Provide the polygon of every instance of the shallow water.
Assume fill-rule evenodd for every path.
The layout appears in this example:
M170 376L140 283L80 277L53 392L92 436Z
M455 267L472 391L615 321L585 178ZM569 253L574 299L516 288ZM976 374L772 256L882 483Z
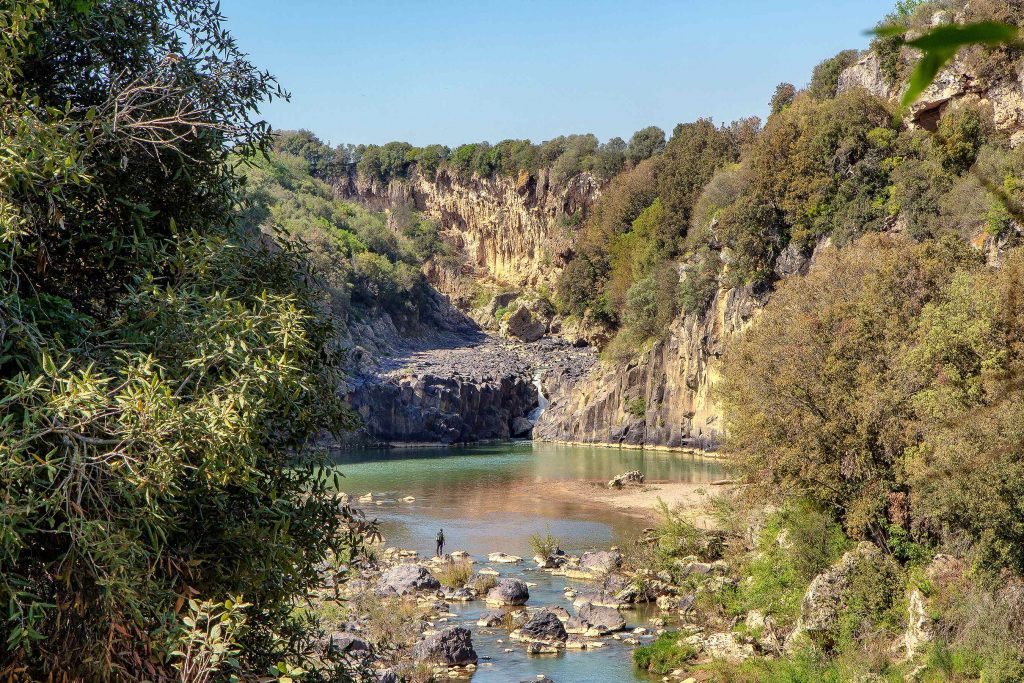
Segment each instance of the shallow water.
M545 494L544 482L578 480L605 481L622 472L638 468L651 481L711 481L723 477L722 464L690 455L525 442L513 442L458 448L403 449L336 454L334 460L345 477L341 487L355 498L370 492L382 504L363 506L369 516L377 518L389 546L415 549L427 557L434 552L434 536L439 528L445 529L446 551L463 550L474 556L476 570L488 565L502 574L533 583L529 606L560 605L574 611L561 592L564 586L584 587L586 583L567 580L532 568L529 536L549 530L571 554L622 544L646 526L643 519L584 500L566 501ZM526 656L522 645L508 641L504 630L478 628L474 623L485 607L481 601L466 604L452 603L453 623L467 622L474 634L474 644L481 661L472 681L483 683L533 680L542 673L561 683L646 680L634 674L630 661L631 647L606 636L603 649L546 656ZM520 565L488 564L487 554L500 551L524 557ZM628 626L647 625L648 609L624 611ZM406 496L416 497L413 503L400 502Z

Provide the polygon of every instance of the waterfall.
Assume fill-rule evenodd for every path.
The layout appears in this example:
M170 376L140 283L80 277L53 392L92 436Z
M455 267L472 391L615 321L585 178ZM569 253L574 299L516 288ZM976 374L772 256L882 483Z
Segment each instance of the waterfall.
M537 372L533 377L534 383L538 393L538 406L529 413L528 418L531 422L536 423L540 416L549 404L549 400L545 397L541 379L542 375L541 372Z

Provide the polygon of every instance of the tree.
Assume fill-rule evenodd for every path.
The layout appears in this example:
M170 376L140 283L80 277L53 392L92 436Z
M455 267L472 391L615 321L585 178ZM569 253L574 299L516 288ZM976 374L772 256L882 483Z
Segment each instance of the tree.
M236 164L270 147L269 126L255 116L258 101L283 94L272 77L250 64L227 32L214 0L13 0L1 8L0 115L0 254L7 265L0 277L0 599L6 607L0 619L0 670L31 680L168 680L177 678L178 652L196 634L189 614L230 601L232 642L209 675L262 678L279 662L315 669L309 680L327 677L337 657L318 648L318 626L296 609L322 582L322 565L333 557L343 561L357 551L363 528L349 510L338 510L330 478L318 470L309 440L321 431L351 425L351 417L335 397L338 356L304 252L295 245L243 230L234 209L243 198Z
M833 511L852 535L883 540L889 493L908 491L903 468L903 452L915 443L914 431L916 383L902 372L901 359L924 306L938 297L954 265L971 263L963 245L915 244L907 240L869 234L843 250L827 251L807 276L787 279L780 285L765 310L748 331L726 351L720 395L726 412L729 446L746 475L771 495L786 494L806 497Z
M631 165L635 165L664 151L666 143L665 131L656 126L650 126L635 132L630 139L626 152L626 159Z
M811 81L808 87L808 93L817 100L826 99L835 97L838 92L838 81L842 72L857 61L859 54L857 50L843 50L836 55L818 64L813 71Z
M786 82L778 84L770 101L770 114L773 115L781 112L793 102L797 92L795 86Z

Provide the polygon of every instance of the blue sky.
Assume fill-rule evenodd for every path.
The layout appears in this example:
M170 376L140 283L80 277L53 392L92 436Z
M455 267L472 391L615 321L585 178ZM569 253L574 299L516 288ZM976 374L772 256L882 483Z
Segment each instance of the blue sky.
M676 123L708 115L722 123L754 113L763 117L775 85L782 81L805 85L815 64L842 49L868 45L864 32L891 10L895 0L689 0L642 2L595 0L506 1L384 0L365 2L319 0L221 0L231 30L257 64L274 72L292 95L292 102L273 102L262 113L277 128L308 128L329 142L378 143L401 139L417 145L525 138L538 142L560 134L592 132L603 140L617 135L627 139L637 129L654 123L669 132Z

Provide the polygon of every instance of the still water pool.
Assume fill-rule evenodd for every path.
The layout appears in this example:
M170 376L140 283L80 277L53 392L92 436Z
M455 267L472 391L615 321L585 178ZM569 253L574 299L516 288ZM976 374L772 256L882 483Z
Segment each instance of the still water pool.
M560 539L563 549L573 554L625 543L647 523L641 518L586 500L551 495L551 487L565 481L606 481L617 474L637 468L652 482L703 482L723 478L722 464L686 454L517 442L457 448L404 449L339 453L332 457L343 477L342 488L355 498L370 492L380 504L364 506L368 516L377 518L389 546L415 549L427 557L434 552L434 536L439 528L445 529L446 551L463 550L474 556L477 570L487 565L508 576L531 582L529 605L534 607L560 605L574 611L561 592L566 585L582 588L586 585L534 569L528 560L519 565L489 565L486 555L498 551L531 558L530 535L548 530ZM569 651L556 656L526 656L523 646L508 642L506 632L479 629L474 623L485 607L480 601L464 605L453 603L450 610L459 616L451 622L467 624L474 633L474 645L481 662L472 679L475 683L515 682L535 679L542 673L558 683L583 683L646 680L633 672L630 659L631 648L609 637L605 648L588 651ZM650 613L643 609L624 612L629 627L645 625ZM416 499L409 504L400 500L409 495Z

